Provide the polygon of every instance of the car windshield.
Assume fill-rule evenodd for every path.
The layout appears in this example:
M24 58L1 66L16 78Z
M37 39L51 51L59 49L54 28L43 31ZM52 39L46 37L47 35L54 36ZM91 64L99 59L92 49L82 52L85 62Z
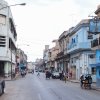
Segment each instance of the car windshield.
M100 100L100 93L95 90L100 86L100 0L0 0L0 100ZM91 84L91 92L88 83L86 89L85 87L81 88L81 74L85 74L87 73L91 74L90 80L94 84ZM89 75L84 75L87 76Z

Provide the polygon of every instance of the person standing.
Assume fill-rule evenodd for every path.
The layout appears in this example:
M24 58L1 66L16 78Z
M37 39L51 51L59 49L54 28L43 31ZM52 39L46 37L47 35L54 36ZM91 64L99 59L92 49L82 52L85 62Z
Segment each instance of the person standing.
M62 72L60 70L59 75L60 80L62 80Z
M81 75L80 78L80 85L82 89L83 87L84 75Z
M68 79L68 72L66 72L64 76L65 78L65 84Z

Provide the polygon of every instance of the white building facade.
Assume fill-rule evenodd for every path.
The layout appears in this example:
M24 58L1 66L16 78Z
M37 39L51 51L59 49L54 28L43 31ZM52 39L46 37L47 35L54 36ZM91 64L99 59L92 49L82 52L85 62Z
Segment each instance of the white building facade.
M15 26L13 20L12 14L10 8L7 3L8 2L3 1L5 0L0 0L0 75L7 76L7 77L12 73L10 72L15 70L16 60L16 47L15 45L17 37Z

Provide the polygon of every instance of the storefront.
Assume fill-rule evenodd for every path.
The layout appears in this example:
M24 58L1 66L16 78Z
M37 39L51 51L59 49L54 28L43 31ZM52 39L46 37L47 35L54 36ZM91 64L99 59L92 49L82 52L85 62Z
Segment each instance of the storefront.
M96 68L96 81L97 87L100 87L100 50L96 50L96 63L94 64L90 64L90 67L95 68Z

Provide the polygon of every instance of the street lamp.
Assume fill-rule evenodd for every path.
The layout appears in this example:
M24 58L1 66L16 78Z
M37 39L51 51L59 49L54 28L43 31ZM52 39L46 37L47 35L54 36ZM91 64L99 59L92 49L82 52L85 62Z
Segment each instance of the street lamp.
M5 6L1 8L0 9L1 10L5 8L12 7L10 6L15 6L19 5L24 6L27 4L25 3L20 3L22 4L17 4L6 6Z
M7 19L8 21L7 26L7 30L8 40L9 38L9 10L11 6L16 6L20 5L23 6L27 4L25 3L20 3L22 4L17 4L6 6L5 6L1 8L0 9L1 10L8 8L6 9L8 9L7 14ZM11 57L11 80L13 78L12 73L12 51L11 40L8 41L10 41L10 45Z

